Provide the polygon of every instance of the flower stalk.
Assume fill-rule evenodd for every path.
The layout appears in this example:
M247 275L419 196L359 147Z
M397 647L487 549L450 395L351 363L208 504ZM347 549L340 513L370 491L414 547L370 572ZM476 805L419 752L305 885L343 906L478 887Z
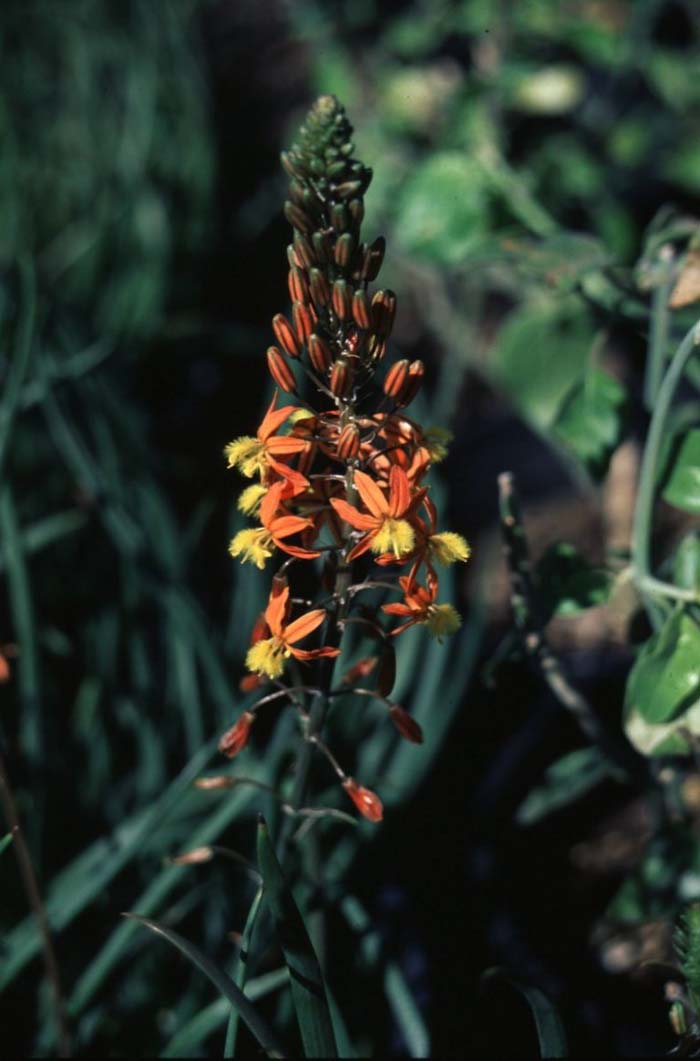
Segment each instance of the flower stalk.
M423 385L423 362L402 359L384 367L398 301L390 289L369 290L383 263L385 244L381 236L370 243L362 242L363 198L371 179L371 170L353 157L352 129L341 105L333 96L322 96L311 108L295 145L281 157L291 183L283 211L293 230L288 252L291 311L273 316L274 345L267 348L267 365L277 390L255 436L237 438L225 448L228 465L254 481L240 494L239 509L260 523L239 532L228 547L233 557L263 570L281 554L266 609L252 631L243 686L247 691L273 682L283 693L288 665L314 666L316 674L290 683L287 703L298 711L302 738L288 802L296 810L305 805L310 767L316 751L322 751L357 810L370 821L382 820L380 797L344 773L328 745L325 730L329 706L335 698L333 675L346 626L359 621L384 645L376 675L377 690L365 688L367 672L348 671L342 692L374 695L390 705L389 719L404 738L418 743L421 731L402 708L387 701L394 676L392 638L417 623L439 638L456 630L461 620L452 605L438 603L438 566L468 559L469 547L460 534L438 531L438 518L426 479L430 466L445 456L448 435L439 429L426 430L404 412ZM275 693L250 708L221 739L220 750L232 757L244 749L257 709L279 696ZM298 563L313 565L317 596L294 593ZM370 607L356 598L360 589L373 589L399 598ZM291 817L281 825L280 855L291 837ZM292 396L295 405L279 405L279 391ZM306 689L314 688L307 706Z

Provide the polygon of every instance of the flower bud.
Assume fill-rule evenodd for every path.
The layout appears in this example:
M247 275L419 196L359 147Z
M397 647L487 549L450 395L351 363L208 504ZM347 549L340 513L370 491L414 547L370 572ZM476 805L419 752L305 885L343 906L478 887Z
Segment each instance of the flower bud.
M308 338L307 343L311 362L316 372L320 375L325 375L332 362L332 354L328 345L322 337L313 332Z
M221 738L218 745L218 750L228 757L232 758L239 754L247 744L249 737L251 728L255 718L253 713L246 711L241 716L235 725L228 730Z
M201 790L218 790L229 789L235 786L236 780L228 776L218 775L216 776L207 776L196 779L193 783L195 787Z
M328 236L325 232L315 231L312 236L312 240L315 256L318 262L322 264L329 264L334 260L333 251L333 247Z
M397 400L400 405L406 406L412 402L419 390L424 376L424 366L423 362L419 360L415 360L409 365L408 376L404 388L400 396Z
M333 229L337 232L341 233L347 230L348 226L348 215L345 205L341 203L332 203L330 209L330 218Z
M256 690L266 683L266 679L260 675L256 674L247 674L241 678L238 686L241 692L248 693Z
M348 423L340 434L337 445L337 456L339 460L347 461L357 456L360 446L360 434L357 425L353 423Z
M357 784L353 778L349 777L342 782L342 786L359 811L364 817L373 822L380 822L383 817L383 806L378 796L370 790Z
M282 152L280 157L282 165L285 170L290 177L302 180L306 180L308 176L306 169L294 151Z
M352 378L350 364L345 358L339 358L333 365L330 378L330 389L333 395L340 398L344 398L348 396L352 388Z
M334 312L340 321L344 321L350 317L352 309L352 298L348 283L343 279L338 279L333 283L332 296L332 304Z
M409 369L409 361L406 359L401 359L393 364L389 369L383 383L383 390L386 395L397 400L405 388L408 377Z
M286 218L293 227L295 229L303 233L308 234L313 228L313 222L301 207L291 201L287 200L284 205L284 213Z
M362 181L356 180L344 182L336 186L333 191L334 198L342 200L347 200L352 198L362 191Z
M297 233L294 239L293 246L296 259L298 266L308 269L317 264L316 257L311 245L305 237Z
M386 342L376 335L370 335L367 345L368 354L371 360L376 362L382 359L386 351Z
M364 289L360 288L354 292L352 303L352 315L358 327L367 330L371 327L371 318L370 314L371 308L369 297Z
M317 319L316 314L310 305L300 302L295 302L292 308L294 327L297 336L302 343L306 342L309 336L313 332Z
M361 659L346 671L341 680L341 685L352 684L369 676L375 668L378 662L378 657L374 656L369 656Z
M292 369L278 348L274 346L270 346L267 351L267 362L269 371L274 381L281 390L287 393L294 393L296 389L296 380Z
M355 239L351 232L346 232L337 239L334 250L334 258L337 265L344 269L348 267L355 247Z
M310 269L310 291L313 301L317 307L325 307L331 300L331 293L329 284L323 272L317 268Z
M184 866L204 863L210 861L213 857L214 853L211 847L207 846L201 846L181 855L173 857L167 860L173 865Z
M397 704L392 704L389 710L390 717L395 726L398 731L404 738L413 743L419 744L423 743L423 733L419 724L401 707Z
M358 231L364 218L364 205L362 199L354 199L348 204L348 209L353 222Z
M309 286L304 272L296 266L290 269L288 277L288 285L290 297L292 301L307 302L309 298Z
M361 279L365 281L373 281L377 276L383 262L385 251L385 241L384 237L380 236L368 247L365 253L361 273Z
M286 318L283 314L279 313L273 318L272 325L275 336L279 344L287 355L294 358L298 358L301 352L300 344L291 326Z
M396 296L392 290L376 291L372 299L372 316L374 331L382 338L388 338L392 330L396 309Z

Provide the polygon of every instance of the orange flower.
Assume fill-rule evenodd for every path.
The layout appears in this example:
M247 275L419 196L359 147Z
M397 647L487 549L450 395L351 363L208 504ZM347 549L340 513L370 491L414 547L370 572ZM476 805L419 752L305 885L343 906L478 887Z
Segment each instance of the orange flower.
M270 487L260 506L261 527L247 528L239 531L230 543L229 552L234 557L241 556L242 562L251 561L260 569L264 568L266 562L273 554L274 548L278 547L289 555L308 560L321 554L316 550L291 545L285 540L293 535L314 528L313 519L289 514L281 503L287 492L295 492L294 485L285 481L279 481Z
M301 661L306 661L324 657L336 657L341 650L330 646L309 650L304 650L294 647L296 643L318 628L326 617L325 609L315 609L289 623L288 620L291 609L288 586L278 586L274 584L265 613L265 619L272 636L258 641L249 649L246 660L246 666L252 671L263 674L274 679L282 674L286 659L292 656Z
M298 407L286 406L276 410L277 391L275 391L271 404L257 431L256 437L247 436L239 437L227 445L225 452L229 467L238 467L243 475L251 479L256 473L264 475L270 467L284 477L290 479L296 478L299 474L275 458L280 457L287 457L300 453L307 448L307 440L290 435L276 435L275 432L288 417L298 411Z
M411 487L406 473L400 467L392 466L389 479L389 494L387 498L378 484L368 475L360 471L354 472L354 484L369 513L363 513L342 499L331 498L331 504L340 517L356 529L367 532L349 552L347 559L351 561L370 549L377 553L392 552L397 559L408 555L412 552L415 542L415 533L410 521L414 516L415 511L425 495L424 489L411 495Z
M451 604L436 604L437 580L431 580L427 589L412 580L411 576L401 576L398 581L404 593L404 602L382 605L382 610L388 614L407 617L407 621L391 632L395 635L418 623L426 624L430 633L441 640L443 635L453 633L460 627L461 619Z

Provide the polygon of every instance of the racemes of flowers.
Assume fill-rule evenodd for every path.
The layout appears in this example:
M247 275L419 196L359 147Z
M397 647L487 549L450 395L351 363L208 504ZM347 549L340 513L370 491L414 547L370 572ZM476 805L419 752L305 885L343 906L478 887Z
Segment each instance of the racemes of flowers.
M421 728L403 708L389 700L395 669L392 637L418 623L439 638L456 630L461 620L451 604L438 602L438 565L467 560L470 548L460 534L438 531L437 513L425 480L431 465L445 456L448 432L424 429L404 412L420 388L425 370L421 361L398 360L386 368L386 352L396 310L396 296L388 289L369 290L384 260L384 239L362 243L363 200L372 171L353 158L352 127L335 96L323 96L311 107L298 141L281 159L291 183L284 212L294 231L288 251L291 315L276 314L272 323L276 343L267 350L267 365L277 389L255 437L238 437L226 447L227 465L253 481L240 495L238 507L258 523L237 533L230 544L231 556L263 568L276 557L282 561L273 577L268 604L252 632L243 688L273 687L221 739L220 750L231 758L244 748L259 708L286 698L299 709L306 746L323 752L359 811L372 821L382 819L380 798L346 775L321 737L327 708L333 698L353 691L380 699L403 738L420 743ZM377 653L357 663L333 690L333 669L347 624L360 622L377 642ZM299 564L313 565L311 583L318 587L318 607L291 595ZM316 674L302 687L285 681L291 659L314 664ZM381 589L400 597L369 610L364 591ZM306 772L302 764L295 798L303 799ZM309 710L297 694L309 691L314 695ZM292 397L292 403L280 407L280 391ZM321 638L320 646L308 647L311 634ZM377 679L368 690L363 683L374 673Z

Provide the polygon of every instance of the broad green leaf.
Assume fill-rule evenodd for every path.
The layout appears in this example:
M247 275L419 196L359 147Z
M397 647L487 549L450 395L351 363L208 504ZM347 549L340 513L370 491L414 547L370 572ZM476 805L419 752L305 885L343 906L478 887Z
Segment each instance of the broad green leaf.
M628 677L625 700L626 728L629 737L634 741L630 729L631 720L638 717L651 724L669 723L700 699L700 626L684 610L677 608L671 614L660 631L650 637L639 654Z
M539 599L543 613L542 620L547 621L554 615L571 616L593 606L605 603L611 592L613 581L611 574L604 569L590 565L570 543L558 542L550 545L537 564L535 572L539 589Z
M609 775L608 765L596 747L587 747L568 753L545 770L544 784L532 789L516 812L516 820L522 825L528 826L536 823L549 814L566 806L589 791Z
M156 922L132 913L122 915L141 924L165 939L184 954L203 973L208 977L221 993L237 1010L251 1032L269 1057L285 1057L285 1052L276 1034L260 1016L254 1006L235 983L195 945L176 932Z
M572 232L560 231L541 239L507 237L500 241L500 259L504 258L523 277L542 286L553 288L562 293L572 292L586 276L595 273L610 262L610 255L601 241L591 236Z
M510 315L498 334L494 352L494 372L522 415L540 429L548 428L553 421L565 396L583 376L594 335L593 322L587 309L577 300L545 297L523 305Z
M677 508L695 515L700 514L700 429L694 427L685 434L663 490L663 499Z
M258 825L257 844L259 869L264 881L265 895L272 913L278 937L290 975L291 988L305 1055L309 1057L337 1057L337 1052L322 972L307 930L292 893L284 877L270 839L266 823L261 818Z
M626 396L623 387L612 377L602 370L595 368L588 371L582 382L576 383L566 396L553 426L554 432L574 453L596 478L603 477L612 454L619 442L624 425L624 415Z
M554 1005L539 988L522 983L512 978L501 968L494 968L486 971L481 978L483 988L488 989L493 986L504 986L518 993L525 1001L529 1007L535 1026L541 1058L561 1058L569 1056L566 1035L561 1020Z
M684 536L676 549L673 560L673 577L676 584L683 588L700 592L700 532L693 531Z
M488 200L483 169L464 152L442 152L431 156L415 168L406 181L400 193L396 222L396 232L406 251L441 264L453 266L459 264L476 244L485 231L487 224Z

